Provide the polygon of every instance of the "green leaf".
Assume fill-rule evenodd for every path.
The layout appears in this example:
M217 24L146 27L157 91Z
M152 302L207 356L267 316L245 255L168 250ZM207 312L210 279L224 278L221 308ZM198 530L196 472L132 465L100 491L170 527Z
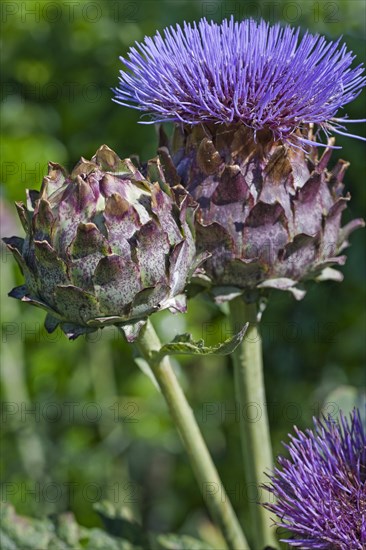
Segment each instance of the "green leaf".
M95 505L95 508L103 520L106 530L98 528L85 528L77 523L73 514L68 512L49 518L36 519L17 515L13 506L7 503L0 503L0 537L2 550L128 550L212 550L211 546L204 542L185 535L146 533L141 526L131 515L130 509L116 507L112 502L102 502Z
M114 537L102 530L97 528L88 529L78 525L72 513L64 513L51 519L46 518L38 519L30 518L17 515L14 508L10 504L2 503L0 509L1 526L0 531L1 546L2 550L86 550L142 550L142 547L133 545L126 538Z
M108 501L100 501L102 502L95 503L93 507L100 516L107 532L113 536L120 537L127 540L131 543L143 547L147 541L147 538L140 524L133 516L131 509L125 506L120 507L113 503Z
M225 340L224 342L212 347L206 346L203 340L194 341L191 334L187 333L182 334L175 337L172 342L163 345L159 351L154 353L152 360L157 363L166 355L218 355L222 356L231 354L236 349L243 339L249 324L247 322L240 331L231 338Z

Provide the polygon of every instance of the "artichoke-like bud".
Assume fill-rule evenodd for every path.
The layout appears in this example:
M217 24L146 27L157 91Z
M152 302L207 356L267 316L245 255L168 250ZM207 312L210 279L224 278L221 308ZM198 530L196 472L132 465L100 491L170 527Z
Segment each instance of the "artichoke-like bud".
M163 160L167 181L184 185L199 203L197 238L198 247L213 254L206 264L206 272L213 285L226 287L225 293L245 291L256 293L265 286L292 290L298 298L304 293L296 289L297 282L310 278L341 278L329 265L344 263L344 256L337 256L346 247L348 234L363 222L356 220L341 230L339 219L349 197L342 197L342 180L347 163L340 161L330 173L327 169L332 143L320 160L317 156L315 139L309 134L310 126L314 127L316 137L322 132L358 137L348 133L347 124L363 121L337 117L338 111L357 97L366 84L363 65L352 67L355 56L339 41L332 42L319 35L302 34L299 29L250 19L237 22L232 17L217 24L203 19L196 23L167 28L131 48L124 59L114 101L151 115L153 121L174 121L178 126L172 147L164 140L160 153Z
M199 126L177 125L171 145L162 133L160 155L168 180L184 186L198 203L196 230L196 243L198 250L210 251L211 257L205 262L205 275L219 302L242 292L250 299L255 299L269 288L291 291L298 300L306 293L297 284L308 279L323 280L329 279L342 280L342 274L329 266L345 264L345 256L340 254L348 244L348 236L356 228L364 225L363 220L356 219L341 228L341 216L350 197L343 195L343 177L348 164L341 159L330 171L327 167L335 140L330 138L329 145L319 159L316 146L309 145L307 151L280 140L275 142L272 132L263 130L256 133L241 123L233 124L203 124ZM310 143L312 139L311 127L299 137Z
M121 326L129 342L134 340L149 315L158 310L168 308L173 311L185 311L184 291L188 279L196 267L196 258L193 231L194 204L188 195L167 186L163 180L158 159L149 162L149 173L154 180L148 182L129 159L122 160L104 144L90 161L81 158L69 176L59 164L50 163L48 175L44 178L40 192L28 191L27 204L17 203L18 212L26 233L25 239L18 237L4 239L20 266L25 278L25 285L13 289L9 295L44 309L48 312L45 323L46 329L52 332L58 325L72 339L107 325ZM175 201L174 195L178 192L180 201Z

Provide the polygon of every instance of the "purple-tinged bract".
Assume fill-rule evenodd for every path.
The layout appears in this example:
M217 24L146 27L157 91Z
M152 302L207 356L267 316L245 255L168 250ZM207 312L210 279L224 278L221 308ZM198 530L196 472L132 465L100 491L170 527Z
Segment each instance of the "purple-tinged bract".
M347 117L335 118L338 110L356 98L366 82L361 65L351 68L354 57L339 41L327 41L324 37L307 33L300 39L298 29L249 20L235 22L232 18L216 24L203 19L198 23L166 28L163 37L159 32L152 38L147 36L144 41L131 48L127 58L121 58L127 70L120 71L120 85L115 91L115 101L150 114L157 121L171 120L192 125L206 123L242 123L255 131L271 130L274 140L285 140L302 144L304 140L295 130L313 122L326 131L338 131L343 134L345 130L339 123L347 122Z
M178 125L170 142L163 134L159 153L167 181L184 186L199 205L196 216L196 245L199 252L209 252L211 255L204 264L204 272L197 274L196 282L209 288L217 301L226 301L241 293L247 301L255 300L275 289L291 292L298 300L305 295L305 282L309 280L324 281L328 279L341 281L343 276L335 267L343 265L347 259L343 253L349 244L348 237L356 228L365 226L362 219L354 219L342 227L342 214L350 198L348 194L344 196L343 178L349 163L339 160L333 168L329 167L335 138L330 138L329 146L320 157L316 146L309 148L307 155L302 149L275 142L264 132L258 133L257 143L253 138L253 132L242 124L220 125L206 125L190 127ZM309 141L314 138L310 128L306 135Z
M292 546L307 550L364 550L366 546L366 432L361 420L359 411L354 410L349 419L341 414L338 422L330 418L323 421L314 420L314 430L301 431L295 428L296 434L286 446L291 458L278 457L279 465L271 478L271 484L265 487L275 496L276 502L264 505L277 515L276 523L279 527L288 529L293 536L282 540Z
M123 330L128 340L133 341L149 315L158 310L168 308L174 311L185 311L185 285L196 264L194 237L192 230L195 204L184 190L172 189L165 183L158 158L148 162L148 182L129 159L121 160L108 146L101 146L90 162L82 157L70 175L59 165L50 162L48 175L44 179L40 192L28 191L27 204L17 203L18 213L26 233L25 239L13 236L4 240L20 266L25 278L25 285L12 289L10 296L47 310L46 329L51 332L58 326L71 338L110 325L117 325ZM180 197L178 202L174 197L175 193Z

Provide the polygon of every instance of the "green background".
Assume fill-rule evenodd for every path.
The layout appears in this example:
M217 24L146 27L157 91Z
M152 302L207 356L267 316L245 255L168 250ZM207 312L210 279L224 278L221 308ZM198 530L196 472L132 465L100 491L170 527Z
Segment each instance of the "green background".
M92 508L93 502L103 497L132 508L148 529L178 531L200 536L220 546L220 540L207 515L180 442L159 394L134 364L132 352L113 329L69 343L60 332L48 336L42 327L44 313L6 298L6 293L22 280L10 256L2 249L1 275L2 319L2 499L15 503L20 513L38 515L71 509L85 526L99 525L99 520ZM15 222L11 201L23 199L25 188L38 188L50 159L71 169L81 156L89 159L103 142L123 157L137 153L144 162L156 153L156 127L138 124L139 112L115 105L111 100L121 66L119 59L135 41L177 22L196 20L205 15L218 21L232 14L238 19L251 16L302 26L336 39L340 34L361 62L365 53L365 5L363 1L299 2L140 1L1 2L2 43L1 130L2 235L23 234ZM352 235L343 283L310 284L305 299L299 303L286 294L274 294L263 317L265 372L272 437L276 455L293 424L309 427L312 416L322 410L336 415L345 391L352 396L352 387L364 387L365 339L365 232L361 230ZM247 497L255 498L245 485L241 471L238 434L239 413L255 415L257 410L239 411L234 404L231 361L218 358L186 358L176 368L233 503L240 514L245 514ZM191 301L187 315L156 314L156 326L164 342L186 329L212 343L230 335L224 312L201 296ZM338 137L343 150L334 152L333 162L342 157L352 162L346 177L346 186L353 196L344 220L365 216L365 144L352 138ZM365 111L365 93L345 109L351 118L363 118ZM365 124L349 127L361 135Z

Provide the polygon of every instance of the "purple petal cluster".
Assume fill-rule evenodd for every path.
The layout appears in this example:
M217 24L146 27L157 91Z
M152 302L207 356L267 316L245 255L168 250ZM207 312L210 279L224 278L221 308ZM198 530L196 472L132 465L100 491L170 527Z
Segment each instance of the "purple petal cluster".
M366 543L366 433L358 411L354 410L349 419L341 414L338 423L331 419L320 421L314 420L315 429L303 432L295 428L296 436L291 436L291 443L286 445L291 458L280 457L278 467L271 478L271 484L265 487L276 497L276 503L264 505L278 516L277 526L288 529L294 537L282 540L290 545L306 550L365 550Z
M344 133L345 128L338 123L347 122L347 118L334 118L339 109L357 97L366 82L362 65L351 68L354 57L339 40L335 42L307 33L300 39L300 30L288 26L270 25L264 21L245 20L237 23L232 19L216 24L203 19L198 23L166 28L163 37L159 32L153 37L145 37L144 41L131 48L127 58L121 58L127 70L120 71L120 85L115 91L115 101L150 114L155 121L172 120L191 125L205 123L232 123L241 122L256 132L264 129L272 131L274 139L293 141L298 139L294 132L308 123L314 123L324 130Z

